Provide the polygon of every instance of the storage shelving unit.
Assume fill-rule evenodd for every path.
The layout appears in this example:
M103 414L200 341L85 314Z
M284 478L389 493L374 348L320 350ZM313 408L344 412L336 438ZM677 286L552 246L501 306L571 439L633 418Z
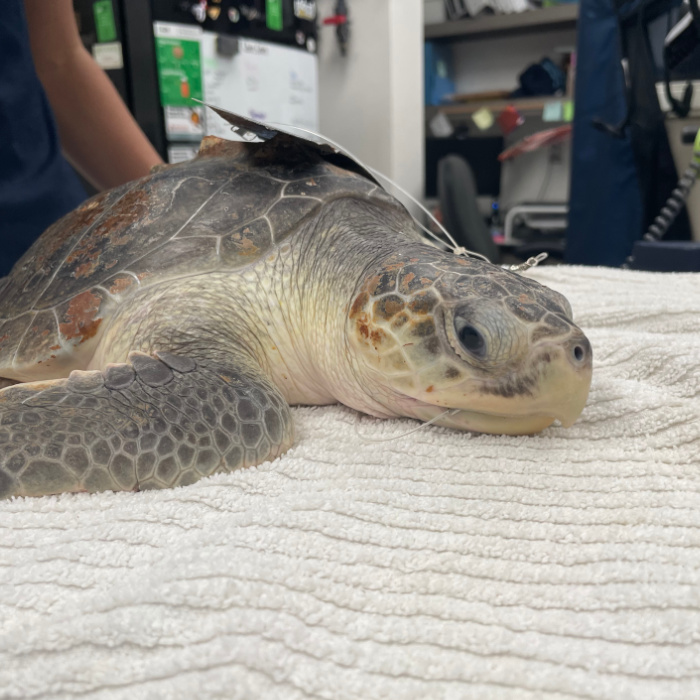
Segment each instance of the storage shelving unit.
M425 39L435 41L462 41L474 38L484 38L490 36L499 36L575 28L578 17L579 8L578 4L562 4L556 6L514 14L502 15L484 15L474 18L469 18L425 25L424 33Z

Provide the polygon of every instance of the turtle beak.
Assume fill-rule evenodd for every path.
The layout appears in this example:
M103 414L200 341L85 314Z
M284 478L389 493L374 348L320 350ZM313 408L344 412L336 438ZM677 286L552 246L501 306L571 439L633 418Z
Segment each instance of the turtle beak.
M481 411L515 419L514 426L520 431L522 421L527 418L522 425L542 426L539 430L558 419L565 428L572 426L582 413L588 397L592 376L592 349L589 341L580 330L576 329L565 341L543 343L534 348L532 361L538 361L540 369L538 381L529 395L506 397L486 397L479 401Z
M589 340L580 331L571 336L568 340L557 348L558 352L551 352L554 356L550 370L545 373L541 387L541 395L545 403L551 406L552 415L561 422L564 427L568 428L577 420L584 408L588 397L592 376L592 350Z
M574 424L582 412L588 397L592 375L592 353L590 343L580 330L576 329L565 341L543 343L535 348L533 358L539 360L539 376L536 386L518 396L506 392L499 395L495 383L488 392L476 385L463 385L454 393L448 390L429 406L424 404L420 410L408 413L422 420L435 419L440 409L459 409L436 420L436 424L457 429L496 434L520 435L537 433L558 420L567 428Z

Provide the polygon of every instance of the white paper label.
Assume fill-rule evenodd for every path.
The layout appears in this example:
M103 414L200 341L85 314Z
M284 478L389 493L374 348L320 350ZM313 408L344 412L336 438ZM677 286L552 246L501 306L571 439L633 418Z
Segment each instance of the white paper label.
M166 106L164 109L164 114L166 133L169 139L180 140L194 140L193 138L200 138L204 136L204 129L203 108L199 107L187 108L189 107L180 107Z
M97 64L104 70L114 70L123 68L123 63L122 46L121 42L95 43L92 48L92 54Z
M195 40L201 38L203 31L201 27L176 23L158 22L154 22L154 35L157 37L171 38L190 39Z
M294 0L294 12L295 16L301 19L312 21L316 18L316 3L308 0Z

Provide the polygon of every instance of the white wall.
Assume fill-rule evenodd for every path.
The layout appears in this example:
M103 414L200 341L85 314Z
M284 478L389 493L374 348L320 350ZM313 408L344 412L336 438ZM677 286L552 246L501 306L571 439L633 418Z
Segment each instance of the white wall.
M319 100L321 132L340 143L362 160L386 174L417 197L422 196L424 163L423 97L424 93L423 60L423 0L348 0L351 25L351 34L348 55L344 57L340 55L333 27L323 27L319 49ZM319 0L320 18L333 14L334 0Z
M424 152L425 148L424 117L424 66L423 5L421 0L389 0L390 57L391 74L390 79L391 96L390 109L391 177L416 197L422 197L424 189Z

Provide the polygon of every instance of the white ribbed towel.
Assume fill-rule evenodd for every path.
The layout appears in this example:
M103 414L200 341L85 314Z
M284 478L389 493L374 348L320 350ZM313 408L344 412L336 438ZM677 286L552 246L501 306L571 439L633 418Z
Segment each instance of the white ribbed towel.
M215 698L438 699L700 699L700 275L667 275L564 267L537 269L531 275L566 294L594 347L593 385L587 409L571 430L553 427L536 437L475 436L430 427L392 442L361 442L354 429L372 438L403 434L416 424L406 421L379 422L340 407L295 409L299 443L283 458L255 469L211 478L186 488L160 492L78 495L0 502L0 698Z

